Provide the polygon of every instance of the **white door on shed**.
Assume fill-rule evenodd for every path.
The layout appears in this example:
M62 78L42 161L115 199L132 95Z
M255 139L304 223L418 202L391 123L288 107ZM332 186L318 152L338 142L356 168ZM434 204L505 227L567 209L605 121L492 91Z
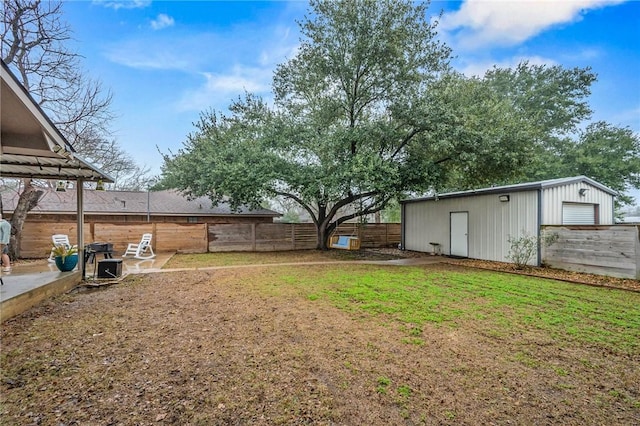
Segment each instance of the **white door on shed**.
M596 208L594 204L570 203L563 203L562 208L562 224L567 225L591 225L596 224Z
M450 235L451 241L450 256L468 257L468 212L450 212Z

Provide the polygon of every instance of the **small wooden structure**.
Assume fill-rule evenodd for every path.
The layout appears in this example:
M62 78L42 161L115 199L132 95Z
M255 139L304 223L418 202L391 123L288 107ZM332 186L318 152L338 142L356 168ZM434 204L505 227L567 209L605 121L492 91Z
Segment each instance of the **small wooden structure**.
M352 236L339 236L335 235L331 237L329 246L330 248L348 250L360 250L360 241L358 237Z

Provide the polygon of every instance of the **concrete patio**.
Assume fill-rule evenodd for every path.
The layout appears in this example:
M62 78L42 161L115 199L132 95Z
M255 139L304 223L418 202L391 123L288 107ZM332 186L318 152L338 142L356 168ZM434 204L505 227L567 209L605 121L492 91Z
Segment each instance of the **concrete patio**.
M85 278L82 282L82 272L77 269L70 272L60 272L54 264L44 259L33 261L24 261L14 264L11 273L2 273L2 280L4 285L0 286L0 323L21 313L49 298L66 292L81 284L99 283L113 280L97 279L94 274L96 264L86 264ZM159 271L162 267L171 257L174 253L158 253L154 259L144 260L129 258L123 258L122 277L131 274Z

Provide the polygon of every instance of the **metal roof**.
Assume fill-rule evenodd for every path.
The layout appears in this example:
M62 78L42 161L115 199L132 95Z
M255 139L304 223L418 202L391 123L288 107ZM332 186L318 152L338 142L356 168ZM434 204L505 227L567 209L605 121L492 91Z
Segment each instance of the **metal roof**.
M60 132L3 61L0 70L1 77L0 96L0 177L50 179L81 179L91 181L101 180L112 183L114 178L77 155L73 147Z
M605 186L590 178L581 175L581 176L553 179L527 183L509 185L454 192L440 194L433 196L410 199L402 200L401 203L407 203L423 201L427 201L446 198L455 198L491 194L526 191L550 188L569 184L577 182L584 182L597 188L613 196L618 196L617 192Z

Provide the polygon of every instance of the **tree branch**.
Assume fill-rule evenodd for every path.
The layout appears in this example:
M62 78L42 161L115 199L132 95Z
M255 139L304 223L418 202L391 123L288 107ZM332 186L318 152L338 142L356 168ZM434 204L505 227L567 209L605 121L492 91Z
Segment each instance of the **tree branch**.
M318 219L314 212L313 211L302 199L297 196L293 194L280 191L274 191L274 194L277 195L292 199L296 202L307 211L310 215L314 224L317 226L318 224Z
M341 224L349 220L362 216L375 213L383 209L388 203L391 197L386 197L380 202L376 202L371 206L359 211L350 214L345 216L342 216L334 221L336 227Z
M378 194L378 191L370 191L370 192L359 194L353 194L335 203L328 213L326 218L330 218L334 217L339 209L360 199L376 195Z

